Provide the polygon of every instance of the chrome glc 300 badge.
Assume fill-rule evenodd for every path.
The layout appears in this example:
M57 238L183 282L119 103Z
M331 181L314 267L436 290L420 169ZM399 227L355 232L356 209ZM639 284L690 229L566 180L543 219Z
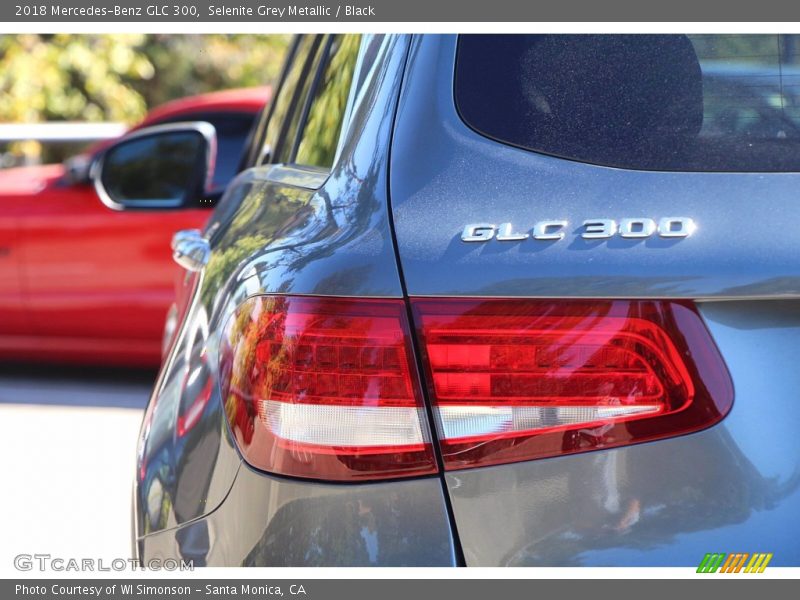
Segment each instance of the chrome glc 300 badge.
M586 239L607 239L617 235L623 238L648 238L654 235L664 238L684 238L689 236L697 229L694 221L687 217L664 217L657 221L650 218L623 218L618 221L611 219L586 219L575 233ZM460 238L466 242L486 242L494 239L498 241L521 241L530 238L536 240L560 240L564 238L569 224L566 220L543 220L535 223L531 230L518 231L509 223L492 224L488 223L475 223L466 225Z

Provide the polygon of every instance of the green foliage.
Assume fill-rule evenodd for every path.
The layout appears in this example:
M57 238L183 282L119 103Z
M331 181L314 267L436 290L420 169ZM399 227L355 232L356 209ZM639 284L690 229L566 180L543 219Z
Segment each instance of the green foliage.
M339 38L339 46L334 49L330 65L325 71L316 96L311 106L303 137L299 145L297 156L297 163L327 167L333 163L343 117L345 111L360 43L360 35L346 35Z
M98 35L60 34L50 35L22 34L0 36L0 122L39 122L55 120L120 121L132 124L142 118L149 108L175 98L220 89L263 85L271 82L278 72L288 40L288 36L230 35Z
M261 235L249 235L236 240L222 251L216 252L212 255L206 268L206 278L207 282L204 286L204 301L209 305L213 302L212 294L224 284L225 278L230 276L242 261L267 245L269 240Z
M148 106L154 106L175 98L229 88L260 86L271 83L278 76L290 37L285 35L256 35L234 34L192 35L159 35L148 36L140 51L153 67L153 76L133 82L133 86L146 100Z
M142 117L147 110L145 98L130 85L132 81L152 78L154 74L153 64L139 51L146 42L144 35L46 35L25 34L0 36L0 122L38 122L52 120L121 121L132 122Z
M222 286L236 271L243 261L258 251L274 244L280 244L288 229L299 228L310 219L313 209L299 190L288 188L272 190L269 199L263 186L259 189L251 189L226 228L223 238L216 244L215 249L205 269L205 278L203 302L207 305L213 304L212 294Z

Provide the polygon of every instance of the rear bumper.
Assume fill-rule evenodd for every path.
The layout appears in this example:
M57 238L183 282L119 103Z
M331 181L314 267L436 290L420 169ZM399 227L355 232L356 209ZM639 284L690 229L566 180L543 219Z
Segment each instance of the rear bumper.
M451 472L444 476L466 565L474 566L696 566L709 552L773 552L771 566L800 566L800 436L796 433L800 420L800 371L796 363L797 341L800 337L800 305L794 301L724 302L700 304L700 310L731 372L735 390L734 408L722 422L708 430L676 438L621 448L486 468ZM229 494L221 506L200 520L139 539L141 558L182 558L201 565L300 566L456 566L457 552L440 477L356 485L314 483L270 476L242 465Z
M721 302L698 305L731 373L735 390L733 409L721 423L705 431L672 439L615 449L448 474L446 478L466 564L486 566L698 566L707 552L774 553L770 566L800 566L800 543L795 532L800 531L800 422L800 373L796 359L800 328L800 303L775 301L769 302Z
M148 535L138 541L142 560L174 558L193 561L195 566L456 566L456 553L439 477L361 485L334 485L277 478L253 470L243 465L228 496L219 508L207 516L177 528Z

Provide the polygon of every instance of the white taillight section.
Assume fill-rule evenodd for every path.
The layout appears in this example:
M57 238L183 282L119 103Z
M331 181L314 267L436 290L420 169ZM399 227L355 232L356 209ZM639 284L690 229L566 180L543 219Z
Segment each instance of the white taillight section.
M426 418L420 408L407 407L340 406L260 401L259 417L276 437L289 442L346 448L371 448L377 452L388 447L422 445L429 442L420 425Z
M515 406L448 406L440 406L435 413L443 439L451 441L463 441L464 439L534 431L543 432L550 429L577 425L600 424L614 418L658 413L662 409L661 405L613 406Z

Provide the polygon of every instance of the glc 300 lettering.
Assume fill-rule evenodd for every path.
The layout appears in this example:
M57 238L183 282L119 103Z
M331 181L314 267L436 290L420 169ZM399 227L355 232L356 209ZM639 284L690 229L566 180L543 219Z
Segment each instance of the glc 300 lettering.
M586 239L607 239L617 235L624 238L642 239L657 235L664 238L684 238L689 236L697 229L693 219L686 217L664 217L657 221L650 218L625 218L618 220L601 218L584 220L575 233ZM497 224L487 223L476 223L465 225L460 238L465 242L485 242L495 239L499 241L521 241L529 238L542 241L555 241L564 239L569 222L565 220L543 220L535 223L530 231L517 231L510 222Z

